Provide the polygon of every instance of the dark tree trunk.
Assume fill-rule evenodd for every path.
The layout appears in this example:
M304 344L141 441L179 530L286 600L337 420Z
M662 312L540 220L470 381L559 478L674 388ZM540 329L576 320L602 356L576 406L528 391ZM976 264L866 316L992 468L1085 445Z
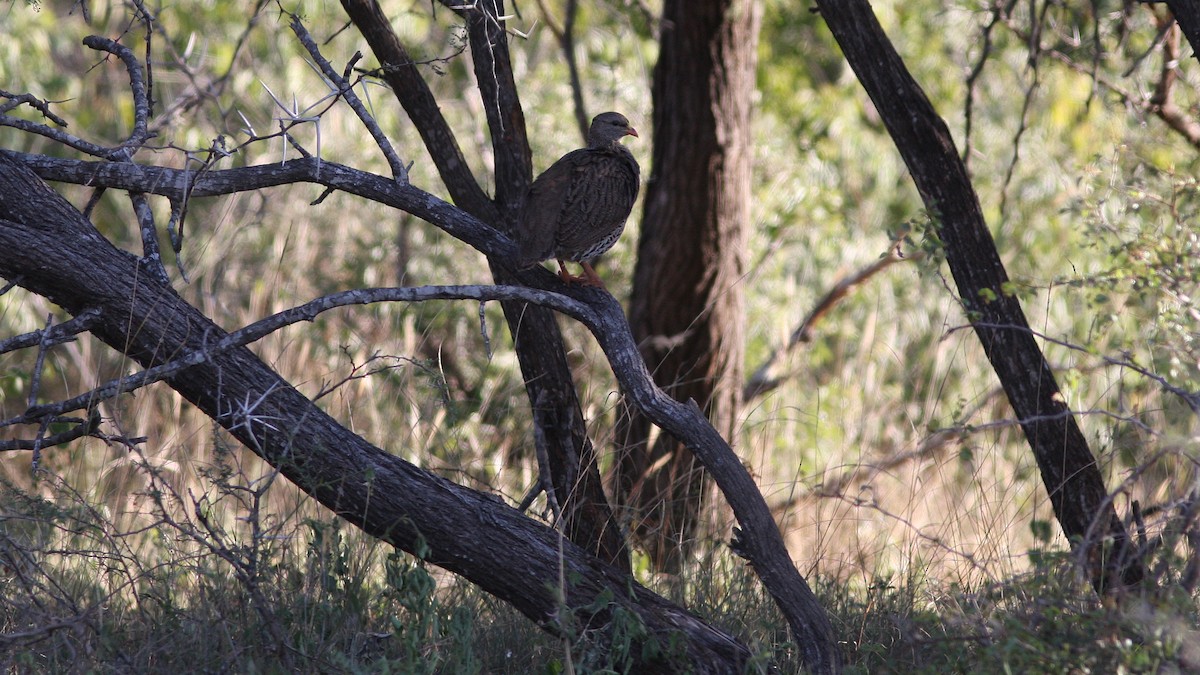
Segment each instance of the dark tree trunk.
M532 169L523 116L509 62L503 23L493 17L503 14L503 4L493 3L490 18L480 11L465 14L472 56L493 139L496 162L496 197L490 200L469 171L468 165L421 74L394 32L381 7L373 0L342 0L343 7L385 68L384 76L420 134L446 186L460 207L499 231L508 232L530 182ZM626 571L631 567L623 536L606 499L594 449L586 433L586 425L553 311L521 302L503 302L502 307L511 332L534 415L534 438L546 460L549 483L562 512L566 532L570 540ZM511 276L492 261L492 271L498 283L512 282Z
M644 589L623 573L499 500L440 478L369 444L337 423L244 347L212 352L206 359L169 379L168 384L316 500L372 535L408 552L427 551L426 560L467 578L553 632L591 630L610 624L612 610L619 606L635 613L649 632L632 643L632 658L641 672L668 672L681 665L642 655L647 638L666 646L682 637L686 661L696 673L740 673L750 655L745 646L682 609ZM0 153L0 249L0 275L78 315L88 310L99 315L89 331L108 345L148 368L193 352L213 349L226 333L140 264L137 258L110 245L77 210L25 168ZM338 172L337 166L327 162L321 171ZM577 626L559 625L562 620L579 621Z
M751 152L750 117L761 9L755 0L666 0L663 13L659 59L654 71L653 166L647 185L630 310L631 326L655 381L679 401L697 401L718 431L729 439L736 437L744 354L742 275L745 267L745 244L749 222ZM669 433L649 443L651 424L642 416L632 413L617 438L624 444L617 468L618 501L627 507L636 532L660 569L676 570L691 544L707 480L690 453Z
M1111 502L1098 466L1033 336L1017 298L1012 294L1007 276L964 165L947 128L890 43L866 0L817 0L818 7L848 61L876 107L905 162L938 232L963 305L1031 446L1056 515L1071 544L1086 562L1094 587L1099 591L1138 584L1144 577L1144 566Z

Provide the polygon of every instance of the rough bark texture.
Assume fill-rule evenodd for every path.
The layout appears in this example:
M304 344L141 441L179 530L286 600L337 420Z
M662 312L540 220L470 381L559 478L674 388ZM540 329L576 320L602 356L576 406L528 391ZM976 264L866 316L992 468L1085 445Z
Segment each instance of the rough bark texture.
M384 67L384 76L420 134L444 182L458 206L499 231L508 233L532 178L532 165L524 121L509 61L504 23L494 18L504 14L502 3L480 3L476 8L459 10L467 25L473 63L493 141L496 194L494 201L488 198L473 175L426 82L393 31L381 7L373 0L342 0L343 7ZM552 311L527 303L503 302L502 307L512 335L537 426L535 437L546 457L555 498L561 508L569 539L628 572L630 564L625 542L606 497L593 448L566 356L561 334ZM511 283L512 276L492 260L491 268L497 283Z
M692 673L740 672L748 653L743 646L635 583L554 532L493 499L434 476L372 446L342 428L244 349L214 355L170 381L172 386L323 503L368 532L410 552L428 545L430 560L469 579L553 631L565 601L581 625L604 626L614 604L636 613L648 629L647 638L634 641L635 654L653 637L661 645L684 638ZM0 273L73 312L102 315L97 336L148 365L214 344L224 332L143 270L132 256L114 249L64 201L23 171L22 164L50 179L166 196L198 198L297 182L312 182L406 210L433 223L494 259L512 259L516 244L479 220L412 186L315 159L199 173L127 163L86 162L0 150L0 246L11 253L0 259ZM829 620L792 562L770 512L751 476L697 407L677 402L653 385L616 298L598 290L565 286L544 269L521 274L522 291L584 323L598 340L628 398L658 426L682 439L712 474L741 525L740 548L787 619L807 668L822 673L839 671L841 659ZM252 414L274 422L270 427L250 423L238 404L261 399ZM671 672L668 664L642 663L638 672ZM612 594L612 604L597 610L595 602L600 593ZM568 580L564 601L552 584L559 578Z
M636 613L662 646L683 634L687 647L686 661L699 672L720 673L738 672L750 654L739 642L634 583L628 576L496 499L430 474L362 440L324 413L244 347L221 352L167 381L169 385L324 505L372 535L412 553L428 545L428 561L464 576L554 632L564 605L573 609L580 626L604 626L617 605ZM91 332L102 341L147 367L214 344L227 334L141 266L135 257L112 246L69 204L25 168L0 155L0 245L7 253L0 258L0 275L46 297L74 315L90 309L100 314ZM642 672L667 672L679 665L641 659ZM596 612L598 595L609 593L613 603ZM565 579L566 588L558 589L558 579ZM258 402L247 411L245 402Z
M630 321L654 380L679 401L697 401L716 428L729 439L735 437L744 357L742 276L745 268L745 244L750 214L750 110L755 81L756 54L761 10L753 0L667 0L664 5L659 58L654 71L653 165L646 194L630 310ZM672 435L662 434L650 444L650 423L634 412L618 437L624 445L617 471L618 501L628 508L635 530L660 569L675 570L690 547L707 480L692 456Z
M1010 292L1008 279L968 175L946 125L908 72L865 0L818 0L818 8L883 120L905 162L941 238L948 263L969 318L1013 408L1035 456L1057 518L1073 547L1082 554L1097 591L1138 584L1144 576L1142 561L1114 509L1095 460L1033 336L1017 298Z

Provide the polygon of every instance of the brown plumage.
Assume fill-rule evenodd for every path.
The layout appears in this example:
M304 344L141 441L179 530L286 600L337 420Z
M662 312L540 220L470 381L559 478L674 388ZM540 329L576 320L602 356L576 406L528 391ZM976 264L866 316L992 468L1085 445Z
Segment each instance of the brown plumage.
M617 112L608 112L595 116L590 126L586 147L566 154L545 171L533 182L522 209L518 239L520 268L529 267L553 257L557 259L560 277L566 282L579 281L587 285L604 287L589 263L613 246L621 234L639 190L639 166L630 152L620 141L624 136L638 136L625 117ZM582 264L583 276L572 276L565 269L566 260Z

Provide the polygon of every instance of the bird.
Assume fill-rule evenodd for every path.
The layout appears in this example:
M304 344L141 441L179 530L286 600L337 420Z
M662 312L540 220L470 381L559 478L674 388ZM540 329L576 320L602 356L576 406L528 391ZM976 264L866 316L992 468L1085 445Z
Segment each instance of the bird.
M589 128L586 147L571 151L555 162L533 181L521 208L517 235L519 268L531 267L551 258L557 258L560 278L566 283L579 282L584 285L604 288L603 284L590 262L611 248L619 238L639 192L640 168L631 151L620 142L625 136L639 137L625 116L616 112L604 112L594 117ZM581 264L583 274L575 277L567 272L565 260Z

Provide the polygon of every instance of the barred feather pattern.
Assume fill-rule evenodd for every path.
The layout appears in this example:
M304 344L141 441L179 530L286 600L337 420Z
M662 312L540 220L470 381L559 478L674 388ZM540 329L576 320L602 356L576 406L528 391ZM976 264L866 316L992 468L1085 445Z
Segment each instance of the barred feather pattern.
M632 154L619 140L626 135L636 135L625 118L617 113L603 113L593 120L586 148L575 150L563 156L535 180L523 206L518 241L520 248L519 267L529 267L552 257L575 262L588 262L611 248L620 237L639 191L640 179L639 167Z

